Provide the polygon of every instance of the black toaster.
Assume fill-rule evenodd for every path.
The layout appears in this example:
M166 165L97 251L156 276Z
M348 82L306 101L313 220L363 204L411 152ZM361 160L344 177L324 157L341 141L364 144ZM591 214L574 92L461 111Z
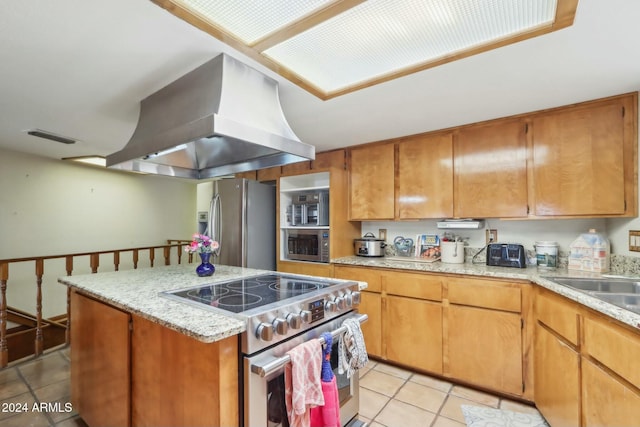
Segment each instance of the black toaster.
M524 246L520 244L490 243L487 247L486 261L486 265L491 266L513 267L520 268L526 268L526 260Z

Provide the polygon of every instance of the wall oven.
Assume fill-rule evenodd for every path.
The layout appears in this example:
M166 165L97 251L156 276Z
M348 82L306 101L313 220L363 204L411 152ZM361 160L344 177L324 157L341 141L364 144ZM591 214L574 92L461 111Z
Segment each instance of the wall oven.
M288 260L322 262L329 263L329 229L286 229L286 242L287 246L285 254Z
M291 204L288 208L287 217L288 221L291 226L329 226L329 195L328 191L320 191L318 192L304 192L293 195Z
M244 426L289 427L285 402L284 373L285 365L290 362L286 352L296 346L313 338L317 338L324 332L331 332L334 337L331 354L331 364L337 383L340 406L340 418L342 426L356 427L365 425L357 417L359 406L359 376L357 372L348 379L346 373L338 374L338 340L345 330L341 325L346 318L357 318L361 323L367 319L367 315L359 315L355 312L351 312L315 328L295 338L273 347L262 353L244 358L245 391Z

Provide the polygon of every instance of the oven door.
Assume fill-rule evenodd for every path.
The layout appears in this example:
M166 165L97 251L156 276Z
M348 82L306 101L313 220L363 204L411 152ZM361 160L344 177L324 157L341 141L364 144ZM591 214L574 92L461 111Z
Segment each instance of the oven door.
M331 355L331 365L337 382L340 405L340 418L342 426L353 426L362 424L356 418L359 408L359 374L354 374L350 379L344 374L338 374L338 343L340 335L344 333L342 322L348 318L357 318L361 323L367 320L367 315L360 315L354 311L336 318L302 334L254 356L244 356L244 413L243 426L248 427L289 427L285 403L284 368L289 361L285 353L296 346L313 338L317 338L324 332L331 332L334 338Z

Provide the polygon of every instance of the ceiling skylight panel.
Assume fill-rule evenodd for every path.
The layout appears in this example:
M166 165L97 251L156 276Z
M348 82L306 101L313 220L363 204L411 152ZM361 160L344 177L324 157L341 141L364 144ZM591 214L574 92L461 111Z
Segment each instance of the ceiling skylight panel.
M351 9L263 52L266 56L288 68L322 90L331 92L437 59L551 23L555 15L555 0L549 0L385 0L370 0Z
M269 34L334 1L335 0L246 0L242 1L226 0L177 0L176 2L196 13L218 27L224 29L246 44L251 44Z

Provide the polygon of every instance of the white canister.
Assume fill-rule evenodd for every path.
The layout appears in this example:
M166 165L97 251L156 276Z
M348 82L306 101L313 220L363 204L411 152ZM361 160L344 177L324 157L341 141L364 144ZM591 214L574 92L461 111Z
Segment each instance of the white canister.
M444 263L464 263L464 242L459 242L441 241L441 261Z
M557 268L558 264L558 247L557 242L553 241L536 241L534 247L536 251L537 266L540 268L547 268L552 269Z

